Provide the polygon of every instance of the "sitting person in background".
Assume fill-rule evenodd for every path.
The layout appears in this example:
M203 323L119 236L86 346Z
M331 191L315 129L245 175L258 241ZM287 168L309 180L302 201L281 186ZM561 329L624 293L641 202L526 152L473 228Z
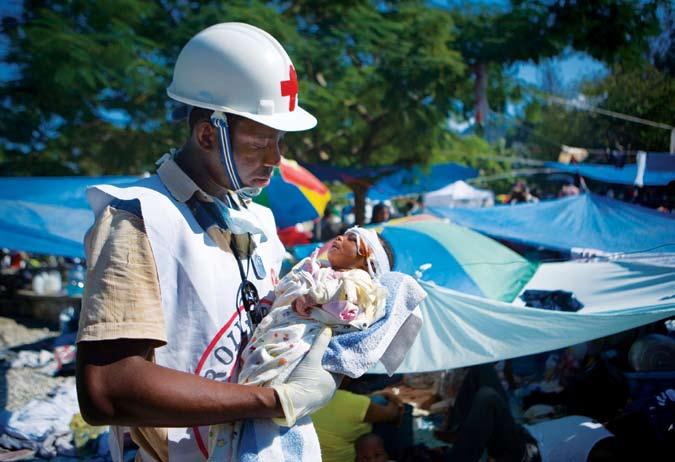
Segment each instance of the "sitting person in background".
M380 202L374 206L372 211L370 224L374 224L389 221L391 213L388 205L382 202Z
M400 210L403 216L408 216L417 214L422 212L424 207L423 202L423 196L419 195L417 198L408 200L405 204Z
M529 188L526 183L522 180L518 180L513 186L510 195L509 204L528 203L539 202L539 198L535 196L531 193Z
M378 404L374 402L367 396L357 394L347 390L353 380L348 377L344 377L343 381L330 402L311 416L319 439L323 462L342 462L355 460L356 456L355 443L360 437L371 433L373 429L373 424L382 423L398 424L404 412L403 404L397 396L390 392L380 392L375 395L386 397L386 404Z
M516 423L511 413L506 393L492 365L486 364L470 368L458 393L454 407L449 409L447 432L437 432L437 438L454 443L446 458L447 462L468 462L479 461L485 452L498 462L547 462L582 461L594 462L616 460L618 452L614 446L615 440L612 434L600 424L587 417L573 416L550 420L526 427Z
M312 237L315 242L325 242L337 236L343 228L343 224L338 211L336 207L329 203L325 208L323 216L320 221L315 222Z
M575 196L582 194L580 190L575 184L571 183L567 183L563 185L558 193L558 197L562 197Z
M359 437L355 443L356 458L355 459L356 462L392 462L385 448L383 439L378 435L373 433L369 433Z

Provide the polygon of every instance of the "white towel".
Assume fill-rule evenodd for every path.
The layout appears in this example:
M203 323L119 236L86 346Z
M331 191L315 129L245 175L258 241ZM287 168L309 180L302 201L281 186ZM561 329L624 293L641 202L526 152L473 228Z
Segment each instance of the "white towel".
M393 374L400 365L422 326L422 316L418 306L427 294L414 278L400 272L388 272L381 277L380 282L388 291L388 295L385 308L385 315L366 330L339 335L332 339L323 358L323 365L326 370L355 378L364 374L380 361L389 375Z

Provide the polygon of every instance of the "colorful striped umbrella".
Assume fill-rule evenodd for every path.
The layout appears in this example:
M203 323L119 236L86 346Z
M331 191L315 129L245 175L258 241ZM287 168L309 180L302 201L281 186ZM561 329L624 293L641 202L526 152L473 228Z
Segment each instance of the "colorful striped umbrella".
M468 229L429 215L413 215L413 216L392 220L375 228L389 244L394 254L394 270L413 275L420 271L422 280L434 282L435 284L470 294L502 301L512 301L535 273L537 266L505 246L490 238ZM294 247L294 254L299 258L306 256L318 245L314 244ZM319 256L324 258L330 243L326 243L322 247ZM419 269L424 265L432 265L424 270Z
M323 215L325 208L331 197L330 192L325 185L307 170L294 161L282 158L279 167L275 171L270 183L254 201L268 207L272 210L278 228L285 228L301 222L312 220Z
M390 244L394 252L395 260L394 270L413 275L422 265L431 264L429 268L422 272L421 279L463 292L501 301L512 301L535 273L537 266L510 249L494 240L464 227L429 217L428 219L394 223L390 222L383 227L381 234Z

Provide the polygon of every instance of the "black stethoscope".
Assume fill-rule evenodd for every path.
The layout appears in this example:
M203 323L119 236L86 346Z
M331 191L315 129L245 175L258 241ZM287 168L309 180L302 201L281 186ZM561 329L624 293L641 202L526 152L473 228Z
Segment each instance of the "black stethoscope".
M253 268L256 275L259 279L263 279L266 274L262 260L259 256L251 257L251 243L252 237L249 232L249 247L246 254L247 268L245 272L241 259L241 252L233 233L230 240L230 246L240 274L241 280L237 293L237 300L243 305L252 328L256 326L266 314L259 305L260 298L257 289L253 283L249 280L247 275L251 266L251 260L254 260ZM191 209L196 209L196 207L202 207L215 221L220 228L227 231L229 227L225 221L220 210L224 205L215 198L213 203L201 202L194 196L187 202ZM236 210L241 210L240 206L234 198L233 199L228 192L227 198L230 207ZM218 212L214 211L210 204L218 208ZM245 203L241 203L244 208L248 208Z

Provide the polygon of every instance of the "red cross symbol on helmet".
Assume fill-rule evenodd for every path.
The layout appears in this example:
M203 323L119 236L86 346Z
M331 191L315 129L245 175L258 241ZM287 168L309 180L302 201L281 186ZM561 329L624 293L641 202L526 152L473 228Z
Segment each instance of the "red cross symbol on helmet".
M292 64L289 67L290 80L285 80L280 82L281 86L281 96L290 96L289 103L289 111L294 111L296 103L296 99L298 92L298 85L296 72Z

